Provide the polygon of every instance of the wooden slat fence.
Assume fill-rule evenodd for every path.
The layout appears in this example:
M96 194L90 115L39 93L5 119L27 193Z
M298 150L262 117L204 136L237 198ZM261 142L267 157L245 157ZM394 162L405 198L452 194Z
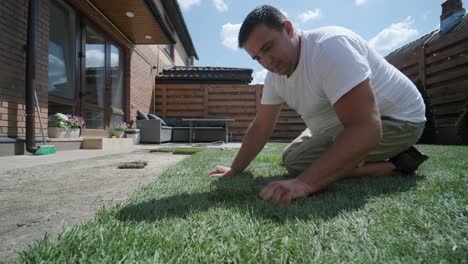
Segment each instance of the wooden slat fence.
M238 141L242 140L245 131L254 118L260 101L263 85L199 84L156 84L156 113L163 117L196 117L200 118L207 117L222 117L235 119L235 121L231 126L231 139ZM290 141L299 135L306 127L299 115L292 109L288 106L284 105L279 119L271 139Z
M468 94L468 26L465 26L465 30L460 30L452 32L418 48L409 51L396 58L388 61L399 69L413 81L421 80L425 86L433 108L437 128L448 128L453 129L456 121L463 111L464 101ZM439 141L444 141L444 139L439 139Z

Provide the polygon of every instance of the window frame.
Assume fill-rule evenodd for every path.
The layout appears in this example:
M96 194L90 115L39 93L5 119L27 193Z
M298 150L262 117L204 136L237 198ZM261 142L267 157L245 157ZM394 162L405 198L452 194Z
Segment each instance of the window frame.
M84 17L82 13L73 8L70 4L57 0L50 0L67 6L75 15L75 32L74 41L75 47L74 62L71 63L74 65L75 83L74 99L69 99L49 94L47 99L51 102L72 107L73 111L71 114L85 117L86 111L102 111L104 116L103 125L103 129L93 129L83 128L81 134L84 136L103 136L108 137L112 124L110 125L111 115L117 115L122 116L122 120L126 120L127 114L128 85L127 74L128 69L127 54L127 50L124 46L120 45L88 18ZM103 107L98 106L86 103L85 91L86 87L86 70L85 66L86 40L85 33L86 27L89 27L103 37L105 44L105 57L104 103ZM122 61L122 79L122 109L116 108L111 105L112 87L111 74L111 45L117 47L120 52L119 57Z

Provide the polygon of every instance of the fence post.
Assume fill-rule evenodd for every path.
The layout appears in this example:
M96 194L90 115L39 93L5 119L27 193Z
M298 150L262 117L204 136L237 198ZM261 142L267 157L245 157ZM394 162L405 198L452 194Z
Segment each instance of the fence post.
M426 86L426 52L425 54L426 45L422 45L421 48L418 49L417 59L418 65L418 78L422 83L425 88Z
M209 92L208 94L209 87L210 86L205 84L201 86L204 91L203 103L204 117L207 117L208 115L208 100Z
M256 93L256 112L258 112L260 103L261 101L261 95L262 87L264 86L260 85L255 85Z
M167 87L166 85L162 85L162 114L163 118L167 118Z

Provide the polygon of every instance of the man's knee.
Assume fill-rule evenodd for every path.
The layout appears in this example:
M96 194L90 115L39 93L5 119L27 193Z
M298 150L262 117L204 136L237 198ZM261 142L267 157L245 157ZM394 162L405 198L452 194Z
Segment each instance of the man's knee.
M286 160L288 156L291 152L290 150L286 149L285 149L282 154L282 163L285 167L286 161Z
M292 159L293 154L292 156L293 149L291 148L287 148L283 151L282 156L282 162L285 167L288 167L290 163L291 163L293 158Z
M283 152L282 157L283 164L287 170L290 176L296 176L301 173L315 161L319 158L329 145L330 140L328 135L317 135L312 138L310 130L306 129L300 136L301 140L298 140L289 145Z
M296 154L295 156L292 151L284 151L282 157L283 164L287 171L288 171L288 175L292 177L299 175L302 171L298 166L298 162Z

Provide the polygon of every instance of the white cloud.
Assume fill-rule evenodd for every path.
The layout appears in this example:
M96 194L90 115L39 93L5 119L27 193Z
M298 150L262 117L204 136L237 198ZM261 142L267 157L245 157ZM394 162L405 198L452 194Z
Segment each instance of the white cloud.
M294 28L296 33L302 32L302 30L300 26L300 23L296 22L292 22Z
M288 18L288 13L285 11L281 9L280 10L280 11L284 16Z
M300 23L296 21L293 21L292 19L290 20L293 25L293 26L296 31L296 32L300 32L301 30L300 26L299 25ZM284 10L280 9L280 11L289 21L289 13Z
M312 19L317 19L321 16L321 12L317 7L316 9L312 11L313 10L307 10L306 12L302 13L298 16L298 19L303 23L308 21Z
M239 49L238 48L238 34L241 26L240 22L239 24L235 24L227 23L222 26L221 39L222 37L222 44L226 47L235 50Z
M192 6L196 5L200 5L201 1L202 0L178 0L178 2L183 10L185 11L189 10Z
M251 84L264 84L264 81L268 72L266 69L263 69L259 71L255 71L253 80Z
M228 5L223 1L225 0L213 0L213 3L218 11L223 12L229 11L228 10Z
M61 59L60 59L53 54L49 53L48 62L49 60L49 76L61 76L65 74L65 64L63 60Z
M118 67L119 65L119 54L115 53L111 53L111 65L109 66L114 67Z
M425 12L424 13L422 17L423 17L423 20L427 20L428 19L430 14L431 14L431 10L429 10Z
M391 25L380 32L374 37L369 41L370 45L380 53L383 55L388 52L392 51L397 48L401 47L403 44L407 43L420 33L414 28L412 28L414 21L411 17L407 17L406 19L400 22Z
M364 5L367 0L355 0L355 4L358 6L360 6Z
M99 49L90 49L86 51L86 68L103 68L105 63L105 54L103 50L98 48Z

